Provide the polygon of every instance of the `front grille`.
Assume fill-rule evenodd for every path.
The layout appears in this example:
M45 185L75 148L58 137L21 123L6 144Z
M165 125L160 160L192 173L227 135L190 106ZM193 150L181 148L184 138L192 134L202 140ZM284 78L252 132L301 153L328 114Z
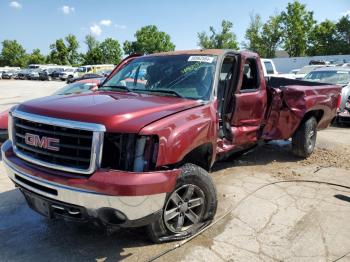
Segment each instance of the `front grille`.
M82 170L89 170L92 152L93 132L82 130L46 124L35 122L20 118L14 116L13 121L14 130L13 135L14 143L16 147L17 151L31 158L55 165ZM55 147L59 151L50 150L40 145L35 146L30 143L26 143L25 138L26 134L30 134L32 136L38 136L40 140L46 137L59 139L58 143L52 142L51 146Z

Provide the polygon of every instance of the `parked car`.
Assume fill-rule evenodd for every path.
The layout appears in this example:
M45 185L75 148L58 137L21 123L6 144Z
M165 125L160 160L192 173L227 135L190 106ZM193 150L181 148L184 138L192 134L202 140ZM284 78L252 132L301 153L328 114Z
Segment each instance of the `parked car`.
M273 77L266 82L257 53L242 51L205 49L201 50L180 51L142 56L131 56L122 61L96 92L62 97L52 96L25 102L10 110L10 139L2 145L3 163L11 180L20 188L31 208L50 218L67 218L78 221L98 220L109 226L124 227L147 226L150 238L157 242L181 239L192 236L212 221L217 209L217 196L215 186L208 172L214 162L255 146L260 141L292 138L292 152L299 157L308 157L314 150L318 130L326 128L336 114L336 103L341 90L340 86ZM142 81L136 72L141 68L147 71ZM125 80L133 74L135 79L126 87Z
M54 95L65 95L76 94L92 92L97 90L100 83L104 81L105 78L94 78L90 79L85 79L77 81L73 83L71 83L60 89L56 92L52 94Z
M113 70L104 70L97 73L104 75L102 76L106 77L110 75L110 74Z
M79 77L85 74L90 73L98 73L104 70L112 70L116 67L112 64L99 64L95 65L87 65L81 66L77 69L78 75L77 77Z
M261 59L262 68L263 70L264 76L268 77L273 76L277 76L278 74L274 63L273 60L269 59Z
M96 78L92 79L89 79L81 80L63 87L51 95L62 95L79 94L97 90L100 83L104 81L105 78ZM0 113L0 145L5 141L8 139L8 116L9 110L6 110Z
M17 77L17 79L24 80L28 80L30 76L31 70L32 69L23 69L19 71Z
M39 72L39 79L43 81L46 80L50 81L56 78L59 78L59 73L63 71L65 69L61 68L48 68Z
M59 79L60 72L61 73L66 69L62 68L57 68L59 69L54 70L51 75L53 80L55 79Z
M43 70L41 69L37 68L39 69L30 69L30 72L28 77L27 78L27 79L32 80L38 80L39 78L39 73Z
M296 73L294 77L295 79L299 79L300 80L304 78L307 74L314 70L318 68L327 67L333 67L330 65L327 66L323 65L308 65L303 67L297 72Z
M97 78L101 78L105 76L102 74L90 73L86 73L88 74L85 74L79 77L69 78L67 79L67 83L71 83L82 80L87 79Z
M267 77L280 77L293 79L295 78L295 74L290 73L286 74L282 73L278 73L278 72L274 63L272 59L261 59L262 68L264 73L264 76Z
M59 78L63 81L73 78L78 76L78 73L76 68L67 68L59 74Z
M326 67L324 68L320 68L313 71L304 77L304 80L318 82L329 83L341 86L342 90L341 96L339 100L338 107L338 111L336 121L339 123L345 122L350 123L350 68L342 67Z
M311 60L309 63L309 65L329 65L330 63L329 61L321 60Z
M10 71L3 72L1 77L3 78L1 79L10 79L15 78L18 72L18 70L8 70Z

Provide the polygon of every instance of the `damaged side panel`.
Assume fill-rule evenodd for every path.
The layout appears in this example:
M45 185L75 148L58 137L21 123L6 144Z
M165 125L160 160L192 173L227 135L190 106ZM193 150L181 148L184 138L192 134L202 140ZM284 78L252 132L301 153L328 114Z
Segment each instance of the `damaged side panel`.
M263 130L262 139L274 140L275 139L287 139L292 136L304 118L310 115L315 116L318 122L318 129L324 129L330 124L335 114L337 99L340 90L341 89L335 86L323 85L315 86L317 85L309 86L296 85L294 86L288 86L279 88L271 87L268 89L270 106L268 111L266 124Z

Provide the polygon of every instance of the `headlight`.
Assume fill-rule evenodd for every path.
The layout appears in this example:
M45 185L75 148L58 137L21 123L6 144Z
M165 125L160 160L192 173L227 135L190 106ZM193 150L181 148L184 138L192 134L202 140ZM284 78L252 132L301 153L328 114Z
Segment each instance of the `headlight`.
M133 171L135 172L139 172L146 171L154 169L156 164L158 152L158 140L156 136L142 136L137 140L136 144L135 153L135 157Z
M155 168L158 154L158 136L140 136L136 134L105 133L104 139L102 159L101 168L109 168L118 170L139 172L152 170Z

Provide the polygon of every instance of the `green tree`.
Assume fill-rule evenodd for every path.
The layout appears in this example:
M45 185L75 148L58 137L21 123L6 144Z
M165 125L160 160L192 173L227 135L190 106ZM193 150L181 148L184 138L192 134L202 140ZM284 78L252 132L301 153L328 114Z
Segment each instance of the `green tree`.
M103 56L103 60L102 63L107 64L118 64L120 61L122 57L122 51L120 45L118 41L111 38L106 38L99 46L99 47L101 50Z
M209 35L205 32L198 33L198 41L199 39L198 45L202 48L206 48L211 49L209 48L228 49L238 49L238 44L236 40L236 36L234 32L231 31L233 27L233 23L229 21L225 20L223 20L221 24L221 32L218 33L214 28L213 26L210 26L209 31L210 31L210 35Z
M281 19L283 31L284 32L283 37L284 47L290 56L304 56L306 53L309 36L312 31L315 24L316 23L313 18L313 12L307 11L305 5L297 1L288 4L286 11L281 12Z
M166 33L158 30L158 28L154 25L149 25L141 28L135 34L136 41L125 41L123 44L124 53L127 54L137 53L148 54L159 52L173 51L175 49L175 45L171 41L170 36Z
M264 52L262 39L261 32L263 24L262 25L260 14L255 14L257 15L251 15L250 18L250 23L245 33L245 39L248 41L243 43L243 47L247 49L255 52L262 56Z
M336 24L337 36L337 43L339 52L343 54L349 54L350 52L350 17L348 14L347 16L343 16Z
M85 65L92 64L102 64L103 62L103 54L101 49L100 48L100 44L96 39L95 37L91 35L87 35L85 38L85 44L87 45L88 49L86 53L83 57L83 62Z
M2 43L2 49L0 57L1 64L5 66L18 66L23 67L27 65L27 59L28 57L24 48L15 40L4 40Z
M254 15L256 16L251 16L251 21L249 26L245 34L245 38L249 41L242 44L244 47L252 51L256 52L262 57L270 58L274 58L277 47L280 45L282 38L283 33L281 28L280 19L280 15L271 16L267 22L263 24L259 15Z
M325 20L325 21L315 26L314 30L310 35L309 42L309 46L307 50L307 54L311 56L320 55L331 55L338 54L340 50L339 50L336 38L337 37L336 24L329 20Z
M45 64L46 60L45 56L41 54L40 49L34 49L30 55L29 54L27 63L30 64Z
M70 34L63 39L62 38L58 39L52 44L50 46L51 51L50 52L47 59L47 62L61 65L65 65L69 64L74 66L79 64L80 60L80 56L77 50L78 50L79 46L79 43L74 35Z
M50 49L51 49L49 56L49 62L52 63L60 65L65 65L69 64L68 55L69 54L68 49L63 39L57 39L54 43L50 45Z
M65 40L67 44L68 57L67 58L70 64L74 66L78 65L79 63L79 55L78 51L77 51L79 47L79 43L75 35L70 34L65 37Z
M261 39L263 52L263 57L270 58L274 58L277 49L281 43L282 42L283 32L281 26L281 16L277 15L273 16L270 16L267 22L263 25L262 30Z
M93 49L98 47L99 43L96 38L92 35L90 34L85 37L85 44L86 44L88 48L88 51L94 50Z

